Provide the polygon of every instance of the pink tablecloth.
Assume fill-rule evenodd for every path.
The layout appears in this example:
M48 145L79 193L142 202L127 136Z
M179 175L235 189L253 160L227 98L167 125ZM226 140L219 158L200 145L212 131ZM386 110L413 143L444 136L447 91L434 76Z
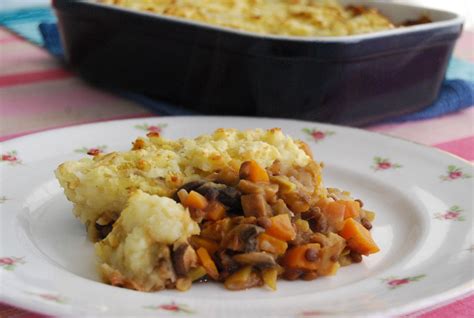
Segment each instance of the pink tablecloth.
M0 141L37 131L81 123L123 118L150 116L150 112L137 104L92 88L70 73L66 71L50 56L42 49L31 44L0 28ZM381 132L437 147L457 155L470 161L474 161L474 106L463 111L435 119L399 124L382 125L369 127L369 130ZM462 299L436 309L430 309L408 315L410 317L435 318L440 317L474 317L474 295L470 294ZM465 32L456 49L457 56L474 62L474 33ZM0 317L38 318L43 316L0 304Z

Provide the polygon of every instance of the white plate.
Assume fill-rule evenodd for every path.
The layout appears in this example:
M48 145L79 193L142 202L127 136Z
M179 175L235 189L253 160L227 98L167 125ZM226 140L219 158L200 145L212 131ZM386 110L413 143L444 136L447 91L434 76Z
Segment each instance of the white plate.
M46 314L84 316L130 316L257 317L269 316L296 317L400 314L430 306L459 296L472 289L473 273L472 213L473 168L470 163L428 147L378 134L356 129L292 120L219 117L163 117L101 123L54 130L1 143L0 173L1 177L0 202L1 231L0 236L0 276L2 301ZM260 288L237 292L227 291L221 285L209 283L194 286L187 292L168 291L145 293L110 286L98 282L92 244L86 239L84 227L72 216L72 206L66 199L53 175L53 170L63 161L82 158L90 147L107 151L128 149L135 138L148 130L161 129L165 137L190 137L211 132L218 127L259 128L281 127L285 133L308 142L317 159L325 162L324 176L326 185L350 190L357 197L363 199L367 207L377 212L373 234L382 251L358 264L343 268L335 276L322 278L309 282L302 281L294 282L280 281L276 293Z

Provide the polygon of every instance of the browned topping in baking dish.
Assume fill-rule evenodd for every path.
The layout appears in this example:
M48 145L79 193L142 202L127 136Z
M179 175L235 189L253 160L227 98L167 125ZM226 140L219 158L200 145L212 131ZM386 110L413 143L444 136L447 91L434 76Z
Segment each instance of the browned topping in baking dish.
M241 131L220 129L211 135L203 135L194 139L166 140L157 134L136 140L131 152L99 154L90 159L64 163L58 169L56 174L68 197L74 204L74 212L87 226L90 237L96 241L96 252L100 260L99 270L104 282L117 286L144 291L154 291L167 288L188 290L194 282L211 280L221 282L230 290L240 290L264 285L275 290L278 277L290 280L313 280L321 276L335 275L339 267L361 262L363 257L380 251L370 233L375 214L367 210L346 191L322 187L321 165L313 159L308 145L284 135L279 129Z
M359 5L343 6L336 0L197 0L99 0L103 3L117 5L128 8L203 22L210 24L258 33L267 34L297 36L341 36L368 33L395 28L399 26L408 26L432 22L429 17L423 16L418 19L407 21L397 25L375 8Z
M362 6L352 6L344 7L336 0L197 0L99 0L104 3L171 16L198 21L210 24L264 34L299 36L340 36L366 33L395 28L394 24L376 9Z

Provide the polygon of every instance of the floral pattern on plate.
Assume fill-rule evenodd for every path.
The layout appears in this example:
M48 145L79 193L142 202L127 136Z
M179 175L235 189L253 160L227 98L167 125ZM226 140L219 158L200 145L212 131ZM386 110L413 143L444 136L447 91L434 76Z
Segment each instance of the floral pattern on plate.
M370 167L375 171L379 171L384 170L401 168L403 166L400 164L391 162L390 159L386 158L378 157L380 156L375 156L373 159L373 165Z
M105 145L100 145L102 146L91 147L93 148L84 147L76 149L75 150L76 153L89 154L87 155L95 156L104 152L107 148L107 146Z
M163 123L163 124L150 125L146 123L142 124L133 126L136 128L144 131L158 133L162 133L163 129L167 127L168 125Z
M21 164L23 162L19 159L18 154L19 153L15 150L14 150L1 154L0 161L11 165Z
M27 294L33 295L38 297L44 300L60 304L65 304L67 303L67 299L64 297L60 295L51 293L43 293L27 292Z
M390 277L382 280L387 285L389 289L394 289L407 284L418 281L427 276L423 274L422 275L412 276L401 278L394 277Z
M440 178L443 181L451 181L459 179L465 179L473 177L471 175L464 172L463 169L458 167L454 165L449 165L447 168L447 172L445 175L441 175Z
M326 139L326 137L334 135L335 133L334 131L326 130L321 130L314 128L313 129L307 128L303 128L302 131L311 137L312 140L316 142L319 142L325 139Z
M317 317L329 315L333 314L337 314L334 312L323 311L315 310L310 310L308 311L304 311L299 314L298 317Z
M436 213L434 216L435 219L444 220L460 221L464 221L465 219L463 215L461 215L462 211L463 211L459 206L455 205L453 206L452 206L446 211L442 213Z
M155 306L144 306L144 308L154 310L162 310L170 312L191 314L195 313L195 311L189 308L187 305L183 304L178 304L174 302L170 302L172 303L163 304Z
M1 258L0 259L0 267L8 271L14 271L18 265L23 264L25 264L24 257L3 257Z

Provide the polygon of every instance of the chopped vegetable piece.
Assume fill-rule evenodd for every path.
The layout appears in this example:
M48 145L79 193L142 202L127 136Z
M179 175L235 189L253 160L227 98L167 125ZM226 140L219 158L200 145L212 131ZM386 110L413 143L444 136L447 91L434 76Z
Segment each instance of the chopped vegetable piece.
M194 249L188 244L184 243L177 247L173 253L172 257L173 263L174 268L176 273L181 276L186 276L190 269L196 267L197 263L197 257Z
M253 271L252 266L246 266L234 273L227 278L224 283L225 287L230 290L240 290L260 285L262 284L260 277Z
M176 289L180 291L186 291L190 289L192 284L192 280L190 278L186 277L179 277L176 282Z
M240 168L240 176L242 179L246 179L255 182L264 182L268 183L269 182L269 178L268 174L264 168L259 165L256 161L252 160L242 163L242 164Z
M249 252L251 253L247 253L237 254L233 256L233 260L240 264L251 265L261 268L275 267L277 264L273 255L265 252Z
M195 281L201 278L207 274L207 273L204 267L200 266L198 267L193 269L192 268L188 274L188 277L193 281Z
M218 280L219 276L219 274L216 266L214 262L205 248L201 247L197 249L197 253L202 265L205 269L207 273L212 279L217 280Z
M355 218L359 217L360 213L360 206L359 202L355 201L350 201L340 200L336 202L343 204L345 207L344 219L351 218Z
M288 247L288 244L284 241L269 235L265 233L263 233L259 235L258 239L258 243L259 249L264 251L278 255L280 255L284 254Z
M267 203L263 194L249 194L241 196L241 203L245 216L250 216L263 217L272 215L271 207Z
M295 225L298 231L305 232L310 231L310 227L308 221L301 219L299 219L295 221Z
M204 209L207 207L208 203L207 199L204 196L194 190L189 193L184 202L182 202L184 206L199 209Z
M270 177L271 182L279 185L279 191L281 191L281 193L287 193L292 192L296 190L296 185L290 181L290 180L287 176L277 175L279 176L274 176Z
M296 236L296 232L291 223L289 216L286 214L282 214L270 218L271 226L266 229L266 233L272 236L284 241L288 241L293 240Z
M335 262L331 264L329 270L326 274L326 275L331 276L335 275L336 274L338 270L341 266L338 262Z
M276 283L278 274L278 270L275 268L270 268L262 270L262 278L265 284L273 290L276 290Z
M291 217L292 216L294 216L294 213L290 210L282 199L278 199L275 204L272 205L273 214L276 215L282 214L286 214Z
M282 194L282 197L286 204L292 212L297 213L302 213L308 210L310 207L306 197L297 192L289 192L291 193L286 193Z
M351 255L341 255L338 260L339 263L341 267L347 266L351 264L352 264L352 260L350 256Z
M345 205L337 202L330 202L322 209L323 213L326 217L328 223L335 231L339 231L342 228L346 209Z
M342 230L338 234L343 237L347 241L347 245L353 250L361 254L366 255L372 254L378 252L379 249L372 237L370 232L359 223L351 218L345 220Z
M210 239L205 238L198 236L193 236L190 238L190 242L193 247L198 248L202 247L206 249L211 255L215 253L219 248L219 244L214 241Z
M371 222L373 222L375 218L375 213L371 211L365 210L364 209L366 219L367 219Z
M320 249L320 245L317 243L310 243L304 245L296 246L288 250L284 256L283 260L283 264L288 268L292 269L313 270L317 270L320 265L319 256L313 261L309 261L306 256L307 251L311 249L315 253L319 254Z
M183 189L180 189L177 193L177 195L181 203L185 202L187 197L188 197L189 194L187 190Z
M208 205L205 210L207 212L206 217L206 218L211 220L216 221L225 217L226 209L224 205L217 201L214 201L209 204Z
M212 224L206 224L201 230L200 236L203 237L213 240L217 240L218 241L223 239L223 238L230 229L232 225L231 223L232 223L230 218L225 218L214 222L208 222Z
M228 232L221 242L220 246L234 251L238 251L251 252L256 251L257 247L257 237L260 233L264 231L262 228L253 224L247 224L243 223L238 225Z

